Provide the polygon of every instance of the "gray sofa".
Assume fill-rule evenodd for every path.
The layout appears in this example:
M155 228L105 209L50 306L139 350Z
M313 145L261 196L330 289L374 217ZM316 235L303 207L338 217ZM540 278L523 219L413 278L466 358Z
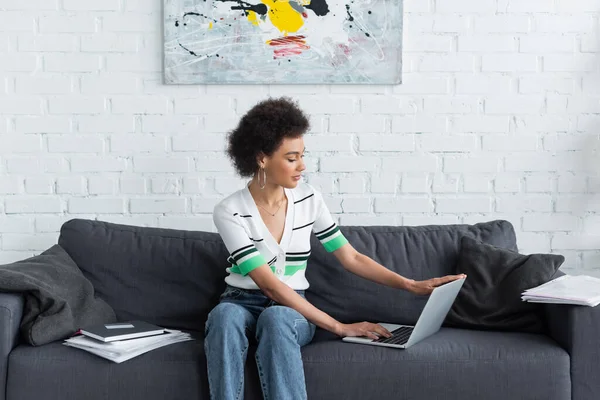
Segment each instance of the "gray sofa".
M71 220L62 226L58 241L93 284L97 294L112 306L119 320L140 319L191 332L197 340L160 348L121 364L116 364L80 350L63 346L60 341L36 347L20 342L18 331L24 302L19 295L0 293L0 400L130 399L209 399L202 334L206 318L224 287L226 250L217 233L185 231L127 226L88 220ZM439 333L407 350L399 350L345 343L331 333L318 329L313 341L302 350L309 399L445 399L495 399L591 400L600 398L600 382L597 363L600 358L600 308L551 305L539 307L547 322L547 335L443 327ZM402 227L342 227L343 233L356 248L391 269L415 280L454 273L461 235L468 234L490 244L516 250L515 231L507 221L492 221L473 225ZM343 270L333 255L326 253L313 235L312 252L307 273L311 286L306 295L314 305L343 322L364 320L415 323L427 298L388 288L366 281ZM246 368L245 399L262 399L252 346Z

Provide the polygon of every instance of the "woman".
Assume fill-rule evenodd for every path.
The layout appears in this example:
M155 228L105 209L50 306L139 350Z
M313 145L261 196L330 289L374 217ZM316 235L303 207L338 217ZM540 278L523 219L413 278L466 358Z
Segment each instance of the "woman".
M364 336L376 339L377 335L390 336L390 332L380 325L367 322L343 324L313 306L305 300L304 291L310 286L305 277L305 270L310 251L310 232L314 232L327 251L332 252L347 270L370 280L417 294L430 294L434 287L462 277L453 275L419 282L405 278L387 269L365 255L358 253L344 237L329 212L320 193L308 184L299 182L305 168L303 135L309 128L308 118L289 98L263 100L251 109L228 136L228 153L238 173L252 179L245 188L230 195L214 207L213 220L230 254L226 289L221 296L219 304L210 312L206 325L205 345L211 399L243 399L244 367L250 335L258 341L256 360L264 398L280 400L288 399L297 400L307 398L300 348L310 342L317 326L341 336Z

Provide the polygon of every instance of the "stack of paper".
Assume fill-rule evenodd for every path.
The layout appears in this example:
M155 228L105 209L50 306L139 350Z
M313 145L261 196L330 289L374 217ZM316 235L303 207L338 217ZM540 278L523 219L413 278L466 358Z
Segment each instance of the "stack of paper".
M572 275L565 275L537 287L526 290L522 293L522 301L541 303L547 303L568 304L590 306L594 307L600 303L600 279L584 275L570 276Z
M111 342L103 342L84 336L77 336L65 340L64 345L81 349L118 363L125 361L142 354L166 345L194 339L189 334L177 330L165 329L167 333L155 336Z

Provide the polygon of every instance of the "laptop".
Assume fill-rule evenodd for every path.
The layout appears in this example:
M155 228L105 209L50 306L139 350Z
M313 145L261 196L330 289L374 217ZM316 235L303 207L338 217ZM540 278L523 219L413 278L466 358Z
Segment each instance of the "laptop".
M404 349L421 341L437 332L440 328L462 286L466 278L462 278L435 288L431 294L417 322L414 326L392 324L388 323L378 323L391 332L393 336L388 338L382 336L378 339L373 339L365 337L345 337L341 340L347 342Z

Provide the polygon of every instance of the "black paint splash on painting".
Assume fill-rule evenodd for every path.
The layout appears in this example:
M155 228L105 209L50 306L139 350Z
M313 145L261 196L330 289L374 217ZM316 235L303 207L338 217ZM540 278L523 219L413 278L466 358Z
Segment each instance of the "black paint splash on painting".
M189 53L191 55L197 57L199 57L199 55L193 51L185 47L185 46L178 42L179 46ZM218 53L213 56L218 58L221 57ZM214 55L206 54L205 57L211 57Z
M305 6L306 8L310 9L318 16L323 16L329 13L329 9L326 0L312 0L309 5Z
M228 26L232 27L232 24L226 23L197 12L186 12L182 17L183 25L187 27L187 22L185 22L186 17L190 15L194 16L198 16L212 21L215 23L223 23ZM175 26L179 28L180 24L179 20L175 20Z
M196 53L182 45L183 44L179 43L179 46L185 50L188 51L190 55L197 57L198 55Z
M348 20L351 22L354 21L354 17L351 12L349 3L345 5L348 16ZM359 27L357 28L362 31L367 37L368 37L372 36L370 34ZM369 11L369 14L371 14L371 11ZM352 25L349 26L352 27Z
M183 15L182 19L184 19L189 15L199 16L204 18L212 20L214 22L218 22L217 20L209 17L203 14L195 12L187 12ZM185 26L185 23L184 24Z
M231 9L234 10L240 10L244 11L247 16L249 11L253 11L260 15L266 15L268 10L267 6L264 4L256 4L254 5L241 0L216 0L214 1L227 2L233 2L239 4L236 6L232 6Z

